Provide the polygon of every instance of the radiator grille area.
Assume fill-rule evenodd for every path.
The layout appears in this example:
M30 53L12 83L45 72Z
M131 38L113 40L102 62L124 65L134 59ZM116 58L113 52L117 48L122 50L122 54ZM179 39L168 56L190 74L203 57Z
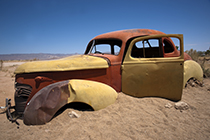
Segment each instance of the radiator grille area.
M26 104L28 98L31 92L32 88L31 86L25 84L21 84L17 83L15 85L16 92L15 90L15 109L17 113L18 114L22 115L24 111Z

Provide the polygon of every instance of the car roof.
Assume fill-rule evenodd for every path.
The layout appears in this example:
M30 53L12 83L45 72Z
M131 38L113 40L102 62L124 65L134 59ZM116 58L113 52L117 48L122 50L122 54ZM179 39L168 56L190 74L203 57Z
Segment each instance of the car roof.
M160 34L166 34L164 33L156 30L148 29L129 29L127 30L122 30L111 32L105 33L97 36L92 39L92 40L96 39L100 39L113 38L119 39L123 41L126 41L131 38L139 36L151 35Z

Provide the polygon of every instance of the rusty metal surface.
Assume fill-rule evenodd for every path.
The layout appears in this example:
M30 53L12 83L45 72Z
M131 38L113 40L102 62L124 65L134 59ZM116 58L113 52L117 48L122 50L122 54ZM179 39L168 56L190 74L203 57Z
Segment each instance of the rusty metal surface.
M192 59L188 54L184 52L184 61L188 60L192 60Z
M107 33L99 35L92 39L107 38L116 38L122 40L126 42L128 39L139 36L151 35L160 34L166 34L160 31L148 29L129 29L127 30L123 30L112 32Z
M15 92L15 109L17 114L22 115L24 111L27 101L32 89L32 87L28 85L16 83L15 88L16 89Z
M111 65L122 64L123 59L125 51L127 51L125 46L130 44L126 44L129 39L136 37L148 35L162 34L166 34L164 33L156 30L144 29L131 29L129 30L123 30L111 32L99 35L93 38L89 43L86 49L85 54L89 54L88 53L92 45L92 41L94 40L101 39L118 39L122 41L121 49L120 50L119 55L115 56L116 55L97 54L92 54L95 56L104 57L109 59L111 63Z
M70 96L68 88L68 82L70 81L62 81L64 82L60 82L53 84L52 84L44 88L38 92L34 96L30 101L31 102L28 102L24 112L24 123L27 125L39 125L44 124L50 121L56 112L63 106L67 103L68 99L69 95Z

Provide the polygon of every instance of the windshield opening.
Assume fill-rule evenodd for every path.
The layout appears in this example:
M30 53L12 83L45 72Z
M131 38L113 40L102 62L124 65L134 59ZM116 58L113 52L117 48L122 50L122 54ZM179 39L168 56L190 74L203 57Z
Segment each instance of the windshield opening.
M99 39L97 40L93 40L91 46L90 50L89 50L88 54L105 54L118 55L120 51L122 43L122 41L117 39Z

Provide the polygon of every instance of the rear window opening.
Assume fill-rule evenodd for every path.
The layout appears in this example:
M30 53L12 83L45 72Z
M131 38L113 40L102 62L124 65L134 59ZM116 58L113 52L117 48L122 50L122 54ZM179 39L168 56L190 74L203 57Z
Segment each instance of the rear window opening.
M166 53L172 53L174 50L173 44L171 44L171 43L166 37L163 41L164 51Z
M167 37L163 38L153 38L147 39L140 41L137 42L133 45L131 53L131 56L135 58L161 58L167 55L167 56L174 52L176 49L176 47L178 51L180 48L180 40L178 38L170 37L171 38ZM175 56L170 56L173 57Z

